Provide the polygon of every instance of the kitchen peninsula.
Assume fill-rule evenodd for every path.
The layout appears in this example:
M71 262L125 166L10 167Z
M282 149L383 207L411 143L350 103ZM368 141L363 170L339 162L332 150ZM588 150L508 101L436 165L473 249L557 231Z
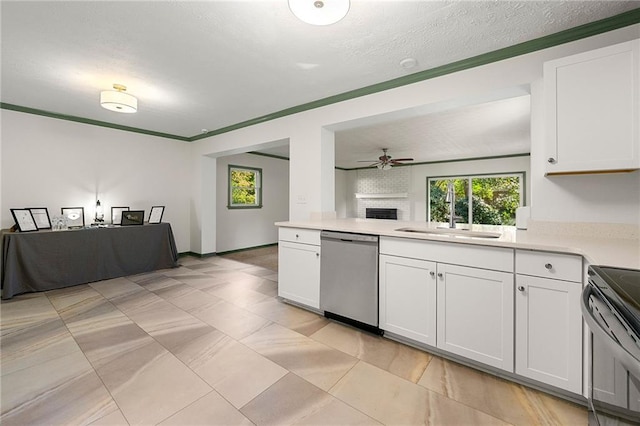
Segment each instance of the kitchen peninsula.
M279 222L274 224L281 228L295 228L359 233L393 237L476 245L504 247L516 249L549 251L583 256L589 264L603 265L636 269L640 269L640 234L637 226L614 224L579 224L555 222L532 222L529 226L529 230L519 230L512 226L476 225L458 227L459 233L447 233L446 224L442 223L413 222L351 218ZM468 237L463 229L475 232L500 233L500 238ZM398 231L403 228L422 229L433 233Z
M583 325L580 308L580 296L587 277L588 264L640 269L640 246L637 227L630 225L606 225L530 222L529 230L518 230L514 227L472 225L470 229L447 229L446 224L367 219L325 219L314 221L279 222L279 295L284 299L320 313L320 265L322 261L321 230L379 236L379 326L385 336L497 375L533 386L581 403L587 394L586 347L589 332Z

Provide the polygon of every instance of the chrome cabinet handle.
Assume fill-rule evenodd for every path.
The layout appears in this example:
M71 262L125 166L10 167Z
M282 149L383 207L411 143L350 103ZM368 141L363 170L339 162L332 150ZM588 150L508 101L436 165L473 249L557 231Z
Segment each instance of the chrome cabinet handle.
M441 278L443 277L443 273L438 273L437 276Z
M522 292L524 292L525 289L524 286L518 286L517 289Z
M435 277L435 272L434 271L430 271L430 275L431 277Z
M556 163L556 159L552 157L551 157L547 159L548 163L553 164L554 164Z
M549 270L553 269L553 265L549 263L547 263L544 265L547 270Z

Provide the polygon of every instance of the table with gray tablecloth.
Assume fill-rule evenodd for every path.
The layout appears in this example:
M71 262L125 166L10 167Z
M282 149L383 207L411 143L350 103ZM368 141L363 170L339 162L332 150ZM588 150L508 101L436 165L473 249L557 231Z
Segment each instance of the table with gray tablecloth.
M2 299L9 299L20 293L49 290L162 269L176 267L178 255L171 226L167 223L120 227L107 227L59 231L43 231L23 233L4 233L2 239L2 262L1 269Z

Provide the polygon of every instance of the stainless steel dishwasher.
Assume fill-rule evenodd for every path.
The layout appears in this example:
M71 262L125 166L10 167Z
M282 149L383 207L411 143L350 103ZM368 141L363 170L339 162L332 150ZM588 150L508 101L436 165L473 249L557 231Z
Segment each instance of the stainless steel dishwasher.
M321 231L321 238L320 305L320 309L324 312L326 317L342 321L374 333L381 334L378 324L378 236L327 231Z

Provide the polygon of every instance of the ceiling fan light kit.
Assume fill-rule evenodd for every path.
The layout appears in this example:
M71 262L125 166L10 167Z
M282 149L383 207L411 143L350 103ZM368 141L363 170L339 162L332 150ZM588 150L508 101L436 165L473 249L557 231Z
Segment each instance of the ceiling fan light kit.
M288 0L288 4L291 11L296 17L302 21L312 25L317 25L321 26L334 24L344 18L348 12L350 7L350 0Z
M126 93L126 86L118 84L114 84L113 87L116 90L102 91L100 95L100 104L102 107L111 111L123 113L133 113L137 112L138 104L137 98Z
M376 167L380 170L388 170L392 168L392 166L402 165L405 161L414 161L414 158L408 158L394 159L389 155L387 154L388 148L382 148L383 155L378 158L378 160L359 160L359 162L366 162L373 163L368 167Z

